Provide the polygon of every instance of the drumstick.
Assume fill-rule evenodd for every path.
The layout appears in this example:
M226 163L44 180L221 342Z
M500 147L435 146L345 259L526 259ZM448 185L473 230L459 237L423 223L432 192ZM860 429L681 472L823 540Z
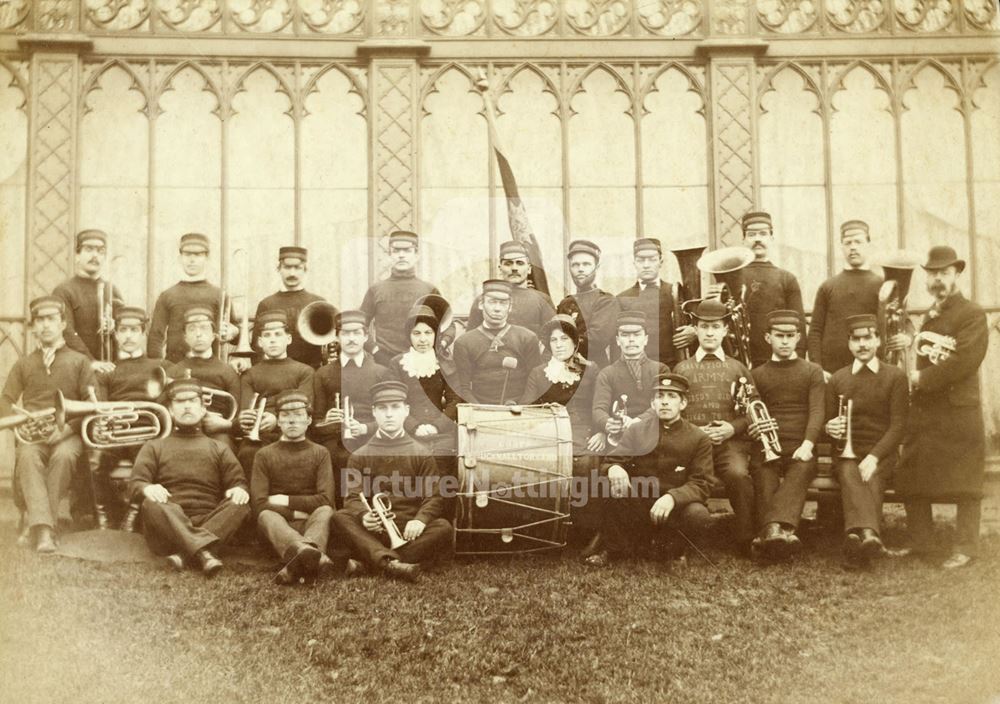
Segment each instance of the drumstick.
M500 404L504 404L504 399L509 379L510 371L517 368L518 364L518 359L508 356L503 358L502 363L503 368L506 370L500 398Z

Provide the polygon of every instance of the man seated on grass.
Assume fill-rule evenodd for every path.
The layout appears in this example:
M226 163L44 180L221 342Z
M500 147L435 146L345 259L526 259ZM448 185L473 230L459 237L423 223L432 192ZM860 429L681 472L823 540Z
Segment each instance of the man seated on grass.
M378 428L371 440L351 456L346 474L344 508L333 515L334 538L349 550L351 557L347 563L347 575L354 575L370 570L408 581L415 581L421 571L421 564L430 559L448 558L453 550L453 531L450 522L442 517L443 501L436 463L429 450L406 433L403 424L409 413L406 385L398 380L376 383L372 390L373 415ZM406 543L392 549L389 536L375 511L367 509L359 492L366 492L366 500L375 509L374 494L386 492L391 503L390 519Z
M318 576L328 576L332 571L333 563L325 553L333 511L334 487L330 455L324 447L305 439L312 412L307 395L294 391L281 393L276 401L277 423L282 433L278 441L263 448L255 455L251 484L252 503L259 531L286 564L277 574L274 581L283 585L312 581Z
M200 385L195 380L175 380L165 389L175 429L169 437L152 440L143 446L135 460L130 486L130 495L135 499L144 498L141 511L147 543L154 554L167 555L168 567L180 571L188 561L195 563L207 577L216 574L224 565L209 550L233 535L250 513L249 497L241 466L232 452L224 443L204 436L200 425L206 413Z
M612 558L623 556L644 546L665 530L698 532L707 528L712 520L706 505L713 480L712 444L707 434L680 416L687 406L688 380L681 375L667 373L658 375L651 404L654 414L643 414L638 421L626 428L619 445L602 467L610 482L611 497L591 497L599 502L601 532L598 550L583 560L590 566L604 567ZM682 549L671 531L665 537L668 556L680 555Z

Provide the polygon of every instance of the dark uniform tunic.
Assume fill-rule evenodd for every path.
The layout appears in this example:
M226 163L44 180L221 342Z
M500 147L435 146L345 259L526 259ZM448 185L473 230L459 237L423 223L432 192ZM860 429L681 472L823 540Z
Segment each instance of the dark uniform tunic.
M147 355L152 358L165 358L175 363L183 359L188 349L184 339L185 322L184 317L187 310L194 306L209 308L214 321L218 321L221 292L220 288L203 280L198 282L181 281L161 293L156 301L150 323L147 344ZM214 344L212 349L217 352L218 345Z
M459 394L467 403L502 404L508 401L518 402L523 394L528 375L541 361L538 339L534 332L518 325L509 324L499 331L488 330L483 325L470 330L459 337L455 342L453 355L459 379ZM517 362L516 368L509 370L503 366L503 359L512 356Z
M537 335L545 324L554 317L556 311L549 296L533 288L517 286L511 286L511 308L508 323L523 327ZM479 307L481 300L481 294L475 298L469 313L467 328L471 330L483 324L483 314Z
M847 344L849 333L846 321L848 317L863 314L878 314L878 293L883 279L870 270L847 269L823 282L817 292L811 316L808 341L809 360L818 364L826 371L832 373L853 363L853 356Z
M709 524L711 519L706 504L713 481L712 447L708 435L689 422L681 418L666 426L655 414L649 414L625 430L620 445L602 463L602 474L606 476L611 466L620 464L629 475L638 494L627 498L599 498L603 513L602 532L608 550L613 553L624 552L649 539L655 531L648 514L654 503L665 494L670 494L676 502L666 526L688 530L702 530Z
M650 410L650 404L655 393L654 389L658 375L669 372L668 365L646 358L639 363L639 374L635 377L626 360L621 358L599 372L595 385L593 411L593 425L596 430L603 431L611 415L615 401L619 401L622 394L627 395L626 409L628 417L635 418Z
M775 310L794 310L805 320L800 285L793 274L766 261L754 261L742 270L742 280L746 286L744 299L747 310L750 327L750 345L751 367L756 367L770 360L772 352L771 347L764 336L767 331L767 314ZM807 335L803 328L801 338L796 348L798 355L804 359L807 349Z
M379 363L384 365L396 355L406 351L410 345L405 328L405 322L409 312L418 299L429 294L439 294L438 289L433 285L414 276L402 276L394 273L387 279L373 284L366 293L360 308L374 324Z
M660 280L657 285L648 285L643 288L638 282L617 295L621 310L639 310L645 313L648 336L646 354L650 359L657 360L672 367L679 360L672 341L675 332L673 319L674 299L671 285L667 282ZM612 356L617 356L617 350L612 350Z
M261 300L258 305L254 319L259 320L264 313L279 311L286 314L292 341L287 349L288 357L316 369L323 363L321 347L304 341L298 331L297 321L300 313L308 304L326 299L318 295L304 290L295 291L279 291ZM254 348L259 349L256 343L257 335L255 330L254 339Z
M94 360L101 357L101 340L99 334L99 329L101 312L98 308L98 289L102 286L106 286L106 282L76 275L59 284L51 293L64 302L66 327L64 331L64 338L68 347ZM119 289L112 287L112 309L115 313L124 302Z
M587 291L568 295L557 305L557 313L570 315L576 323L580 337L580 354L600 367L609 365L615 343L616 321L620 306L619 300L613 295L595 287ZM542 340L543 345L547 346L547 341Z
M311 401L313 397L313 379L314 373L311 367L289 358L282 359L264 359L256 363L241 375L240 399L242 410L249 409L255 393L266 398L265 411L276 415L276 401L279 394L284 391L297 391L306 395ZM254 456L261 447L277 440L280 436L280 429L276 427L260 434L261 442L253 442L245 438L240 445L238 457L246 473L247 484L251 476Z

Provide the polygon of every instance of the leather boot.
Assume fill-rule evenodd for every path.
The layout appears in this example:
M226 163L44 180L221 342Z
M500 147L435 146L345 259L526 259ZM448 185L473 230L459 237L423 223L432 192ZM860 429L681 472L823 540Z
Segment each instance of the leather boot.
M861 543L860 548L863 559L869 561L881 555L884 549L883 544L879 536L873 529L867 528L862 528L860 532Z
M217 558L207 549L203 549L194 554L203 574L207 577L211 577L218 573L223 567L223 563Z
M421 568L419 564L411 563L405 563L397 559L393 559L388 561L384 568L385 574L393 578L410 582L416 582L420 576Z
M765 525L759 536L762 553L767 559L780 559L786 556L787 541L779 523L772 522Z

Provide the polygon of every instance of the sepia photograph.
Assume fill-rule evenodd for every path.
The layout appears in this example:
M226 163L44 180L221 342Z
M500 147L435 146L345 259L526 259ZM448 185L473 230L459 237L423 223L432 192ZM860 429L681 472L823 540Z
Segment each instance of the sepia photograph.
M673 702L717 704L1000 704L1000 7L997 0L0 0L0 669L0 699L21 704L397 702Z

